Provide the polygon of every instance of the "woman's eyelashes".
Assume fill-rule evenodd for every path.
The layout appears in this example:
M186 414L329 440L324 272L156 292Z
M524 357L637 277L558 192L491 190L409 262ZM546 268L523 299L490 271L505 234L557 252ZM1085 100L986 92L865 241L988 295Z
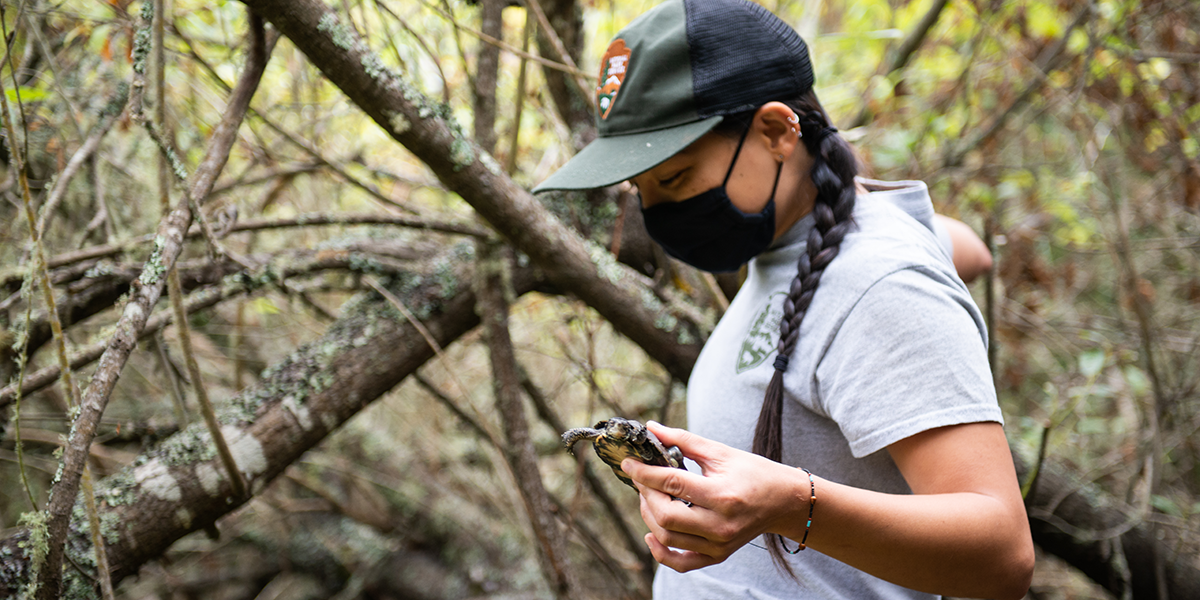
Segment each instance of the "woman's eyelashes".
M684 173L688 170L688 168L684 168L678 171L677 171L665 178L659 179L657 183L661 187L668 188L680 182Z

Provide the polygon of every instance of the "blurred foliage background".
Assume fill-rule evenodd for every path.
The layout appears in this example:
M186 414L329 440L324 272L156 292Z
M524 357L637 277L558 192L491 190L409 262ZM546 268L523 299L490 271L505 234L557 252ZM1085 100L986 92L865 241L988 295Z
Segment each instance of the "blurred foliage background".
M1152 523L1187 556L1200 549L1200 5L1191 0L764 0L810 42L819 96L874 178L926 180L940 212L969 223L992 248L997 267L972 288L992 327L991 358L1010 440L1025 460L1060 470L1126 504L1130 520ZM487 351L477 332L469 334L304 456L242 509L221 521L219 539L193 533L117 588L119 598L351 598L548 596L524 507L499 447ZM288 262L296 251L360 247L397 261L418 261L461 236L394 225L303 226L305 215L400 215L469 226L474 211L324 79L285 37L278 45L206 213L214 224L299 219L299 227L231 231L223 243L241 254ZM34 200L44 206L64 169L130 80L140 4L123 0L4 1L4 16L17 88L6 78L6 92L26 155ZM571 298L531 292L512 305L516 353L533 389L565 426L582 426L613 414L683 424L684 388L595 312ZM120 251L55 266L56 293L77 298L145 261L162 208L158 149L124 111L45 217L46 255L68 259L74 251L116 245ZM365 283L351 270L312 272L292 287L270 285L189 315L195 349L208 393L219 406L300 345L317 338ZM469 130L476 121L481 5L461 0L337 0L330 5L393 67ZM162 91L165 129L189 169L198 163L244 57L246 9L240 2L168 1ZM562 452L552 418L530 406L530 421L545 485L572 526L570 553L587 587L621 597L648 597L648 563L625 539L642 531L635 494L601 472L617 511L608 512L581 480L583 466ZM535 185L575 152L582 131L553 102L542 67L510 50L539 53L523 4L503 7L492 154L521 185ZM180 427L175 388L190 396L174 327L167 327L135 352L113 397L92 455L98 477L113 472ZM19 409L25 479L19 474L14 407L6 406L0 453L0 530L16 531L21 515L44 503L70 416L61 389L52 385L22 399ZM0 205L0 316L4 383L55 363L53 344L42 342L21 371L27 319L45 310L27 275L32 250L13 169L6 168ZM565 4L581 18L579 70L592 74L611 35L656 2L584 0ZM1040 561L1031 598L1106 598L1108 593L1048 554ZM552 209L608 247L620 211L613 202L553 205ZM114 296L106 309L68 325L67 338L73 350L107 340L120 306ZM721 308L692 275L665 279L711 319ZM204 267L205 245L195 241L182 258ZM147 110L157 110L158 80L150 74Z

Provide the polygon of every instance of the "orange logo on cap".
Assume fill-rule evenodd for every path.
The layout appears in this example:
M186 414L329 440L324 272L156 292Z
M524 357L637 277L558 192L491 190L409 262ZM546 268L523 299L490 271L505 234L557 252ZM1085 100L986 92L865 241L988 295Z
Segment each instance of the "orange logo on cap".
M609 46L601 62L601 68L597 90L597 99L601 118L606 119L611 109L617 94L626 74L632 50L626 47L623 39L616 39Z

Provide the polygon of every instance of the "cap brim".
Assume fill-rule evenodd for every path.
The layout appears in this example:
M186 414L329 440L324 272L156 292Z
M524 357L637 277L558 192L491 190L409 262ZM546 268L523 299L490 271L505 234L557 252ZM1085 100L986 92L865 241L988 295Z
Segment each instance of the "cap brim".
M723 116L713 116L702 120L664 129L624 135L597 138L572 158L561 168L532 190L536 193L553 190L574 190L606 187L633 177L658 165L683 149L711 130L723 120Z

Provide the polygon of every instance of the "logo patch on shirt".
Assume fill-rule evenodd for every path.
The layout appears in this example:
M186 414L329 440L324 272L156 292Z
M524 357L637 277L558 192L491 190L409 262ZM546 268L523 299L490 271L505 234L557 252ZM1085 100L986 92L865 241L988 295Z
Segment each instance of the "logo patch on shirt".
M776 352L779 335L779 327L782 317L782 304L787 292L777 292L769 296L763 307L754 319L738 353L736 372L741 373L754 368L763 363Z
M623 39L616 39L609 46L601 62L601 69L597 89L597 100L601 118L606 120L625 77L631 56L631 50L627 48Z

